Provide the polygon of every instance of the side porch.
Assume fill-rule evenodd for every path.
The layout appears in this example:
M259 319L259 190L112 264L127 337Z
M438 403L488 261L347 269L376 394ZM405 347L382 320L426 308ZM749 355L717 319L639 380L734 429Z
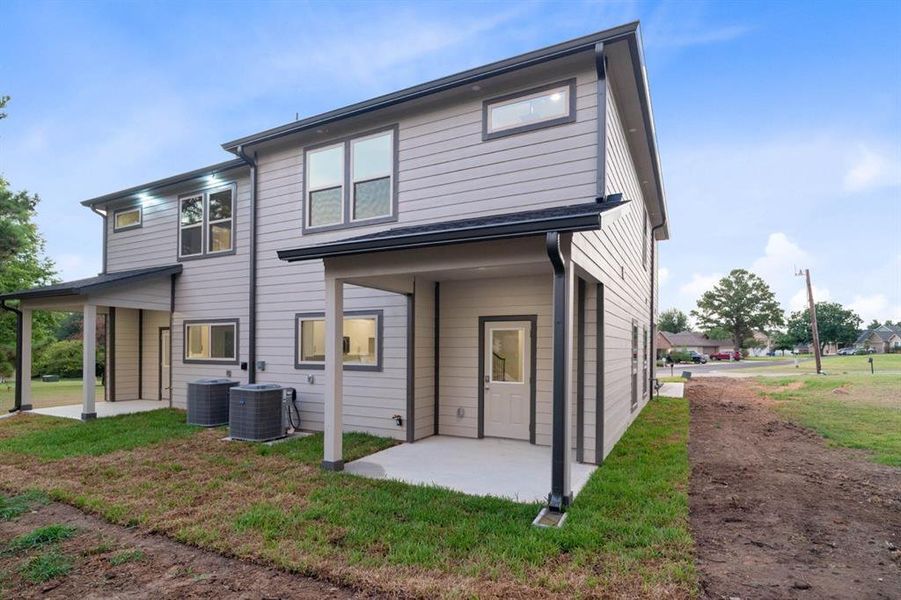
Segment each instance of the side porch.
M378 478L390 478L536 501L535 486L545 491L539 495L553 511L563 512L605 454L604 341L604 285L579 260L572 243L574 232L592 230L616 218L623 201L581 205L563 216L542 211L518 214L508 223L493 221L486 226L466 220L448 223L446 230L409 231L402 228L364 238L281 252L280 257L287 261L324 260L324 469L345 470L342 441L346 418L343 361L351 345L344 320L345 285L370 288L402 295L407 304L405 444L347 465L347 471ZM632 375L636 386L640 383L635 354ZM508 236L497 230L513 226ZM494 227L496 238L486 232Z
M99 275L93 278L5 294L0 299L3 309L15 313L17 326L14 411L21 410L85 420L106 416L154 409L149 403L167 402L171 396L171 314L174 277L181 271L181 265L168 266ZM82 374L80 403L46 402L33 394L33 377L53 374L35 372L32 329L34 311L77 313L82 314ZM106 348L101 371L104 385L98 385L98 341Z

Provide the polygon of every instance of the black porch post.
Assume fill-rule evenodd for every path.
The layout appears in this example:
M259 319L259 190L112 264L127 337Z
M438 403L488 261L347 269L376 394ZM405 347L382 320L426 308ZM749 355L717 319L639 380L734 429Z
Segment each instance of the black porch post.
M567 363L566 358L568 333L567 328L567 286L565 265L560 246L560 232L548 232L546 236L546 246L548 255L554 270L553 295L553 392L552 415L552 456L551 489L548 499L549 508L556 512L563 512L570 501L570 494L566 487L567 450L566 445L566 429L568 425L566 394Z

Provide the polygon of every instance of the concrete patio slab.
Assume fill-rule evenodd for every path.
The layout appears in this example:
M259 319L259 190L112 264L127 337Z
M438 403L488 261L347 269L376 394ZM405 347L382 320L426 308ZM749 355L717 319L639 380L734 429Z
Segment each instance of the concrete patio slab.
M550 489L551 447L536 446L523 441L487 438L474 439L445 436L433 436L416 442L398 445L349 463L344 467L347 472L374 479L391 479L413 484L434 485L473 495L497 496L524 503L545 502ZM597 466L573 462L572 467L572 491L575 496L583 487Z
M680 398L684 397L684 383L672 382L666 382L668 383L663 383L659 390L658 394L659 396L668 397Z
M168 408L168 401L144 400L131 400L127 401L108 402L102 401L96 402L95 409L98 418L152 411L163 408ZM47 408L38 408L28 411L35 414L81 420L82 404L74 404Z

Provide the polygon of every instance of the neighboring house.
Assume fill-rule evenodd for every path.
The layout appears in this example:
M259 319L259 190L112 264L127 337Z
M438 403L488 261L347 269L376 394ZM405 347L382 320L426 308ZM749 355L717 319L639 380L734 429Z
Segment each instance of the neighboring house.
M343 468L342 431L362 431L412 442L433 435L512 438L552 447L550 507L561 511L570 500L570 452L580 462L601 463L649 399L657 293L656 241L668 239L667 215L638 26L636 22L487 65L224 143L235 159L84 201L104 221L104 271L99 277L0 296L5 302L20 299L23 359L17 391L24 405L30 400L30 316L33 309L83 310L87 329L103 314L109 319L108 400L161 399L184 408L187 382L203 377L228 377L244 382L273 382L298 389L305 429L325 431L324 468ZM94 387L89 374L84 384L84 419L94 414ZM86 336L85 361L93 360L93 336Z
M711 355L720 352L730 351L734 349L734 343L730 340L717 340L708 338L705 334L697 332L685 331L678 333L665 332L661 331L657 335L657 345L659 350L665 350L664 354L669 354L673 349L681 351L694 351L703 354Z
M773 350L773 343L769 336L762 332L754 332L753 337L754 341L753 345L746 349L749 356L758 357L765 356Z
M858 348L866 348L874 350L877 353L901 352L901 326L897 325L888 326L882 325L879 327L862 332L854 344Z

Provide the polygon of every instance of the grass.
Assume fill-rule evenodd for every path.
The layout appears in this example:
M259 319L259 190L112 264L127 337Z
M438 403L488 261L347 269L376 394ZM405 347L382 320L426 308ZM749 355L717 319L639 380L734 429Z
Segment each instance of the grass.
M185 413L170 408L153 411L99 419L85 423L68 419L46 419L39 416L18 417L8 420L21 422L14 425L30 431L17 436L5 438L0 433L0 452L30 455L46 460L52 460L75 456L91 455L96 456L120 450L125 450L189 435L200 429L186 425Z
M876 354L872 355L839 356L835 355L824 356L822 360L822 370L830 375L870 375L870 367L868 358L873 357L876 375L901 375L901 354ZM812 356L805 355L799 358L799 364L797 368L792 365L757 367L753 368L753 375L816 375L815 361Z
M71 571L72 565L71 559L66 555L54 548L30 558L20 569L22 576L33 583L41 583L66 575Z
M144 552L138 549L121 551L111 556L108 560L112 566L119 566L131 562L142 561L145 555Z
M14 554L49 545L58 543L74 536L78 532L76 528L67 525L59 524L53 524L40 527L28 533L15 537L8 545L6 551Z
M0 494L0 521L12 520L17 518L26 512L48 503L49 499L45 493L39 490L28 490L23 493L9 497Z
M539 530L530 525L540 506L495 498L470 496L446 490L322 471L318 466L322 455L321 433L269 446L221 442L221 430L169 438L151 447L134 445L112 454L103 437L75 445L83 456L43 460L18 460L3 446L20 438L8 438L0 443L0 464L6 464L4 485L23 488L40 484L52 497L98 514L115 523L139 526L197 546L382 593L464 597L565 595L576 589L595 595L691 597L697 586L687 514L688 459L687 455L688 405L684 399L661 399L650 402L571 506L566 526L559 530ZM396 443L364 434L345 434L345 459L351 460ZM10 446L44 455L61 434L53 428L20 433L23 441ZM144 436L150 425L135 418L114 431ZM0 439L7 424L0 420Z
M32 395L32 405L39 408L82 403L82 379L63 379L58 382L44 382L39 379L33 379L31 383ZM0 384L0 407L4 412L14 406L14 377ZM104 387L98 383L96 390L96 398L99 400L104 398Z
M874 462L901 467L901 384L895 375L853 375L812 376L797 378L762 378L758 380L764 393L777 402L777 410L788 419L816 431L834 445L864 450Z

